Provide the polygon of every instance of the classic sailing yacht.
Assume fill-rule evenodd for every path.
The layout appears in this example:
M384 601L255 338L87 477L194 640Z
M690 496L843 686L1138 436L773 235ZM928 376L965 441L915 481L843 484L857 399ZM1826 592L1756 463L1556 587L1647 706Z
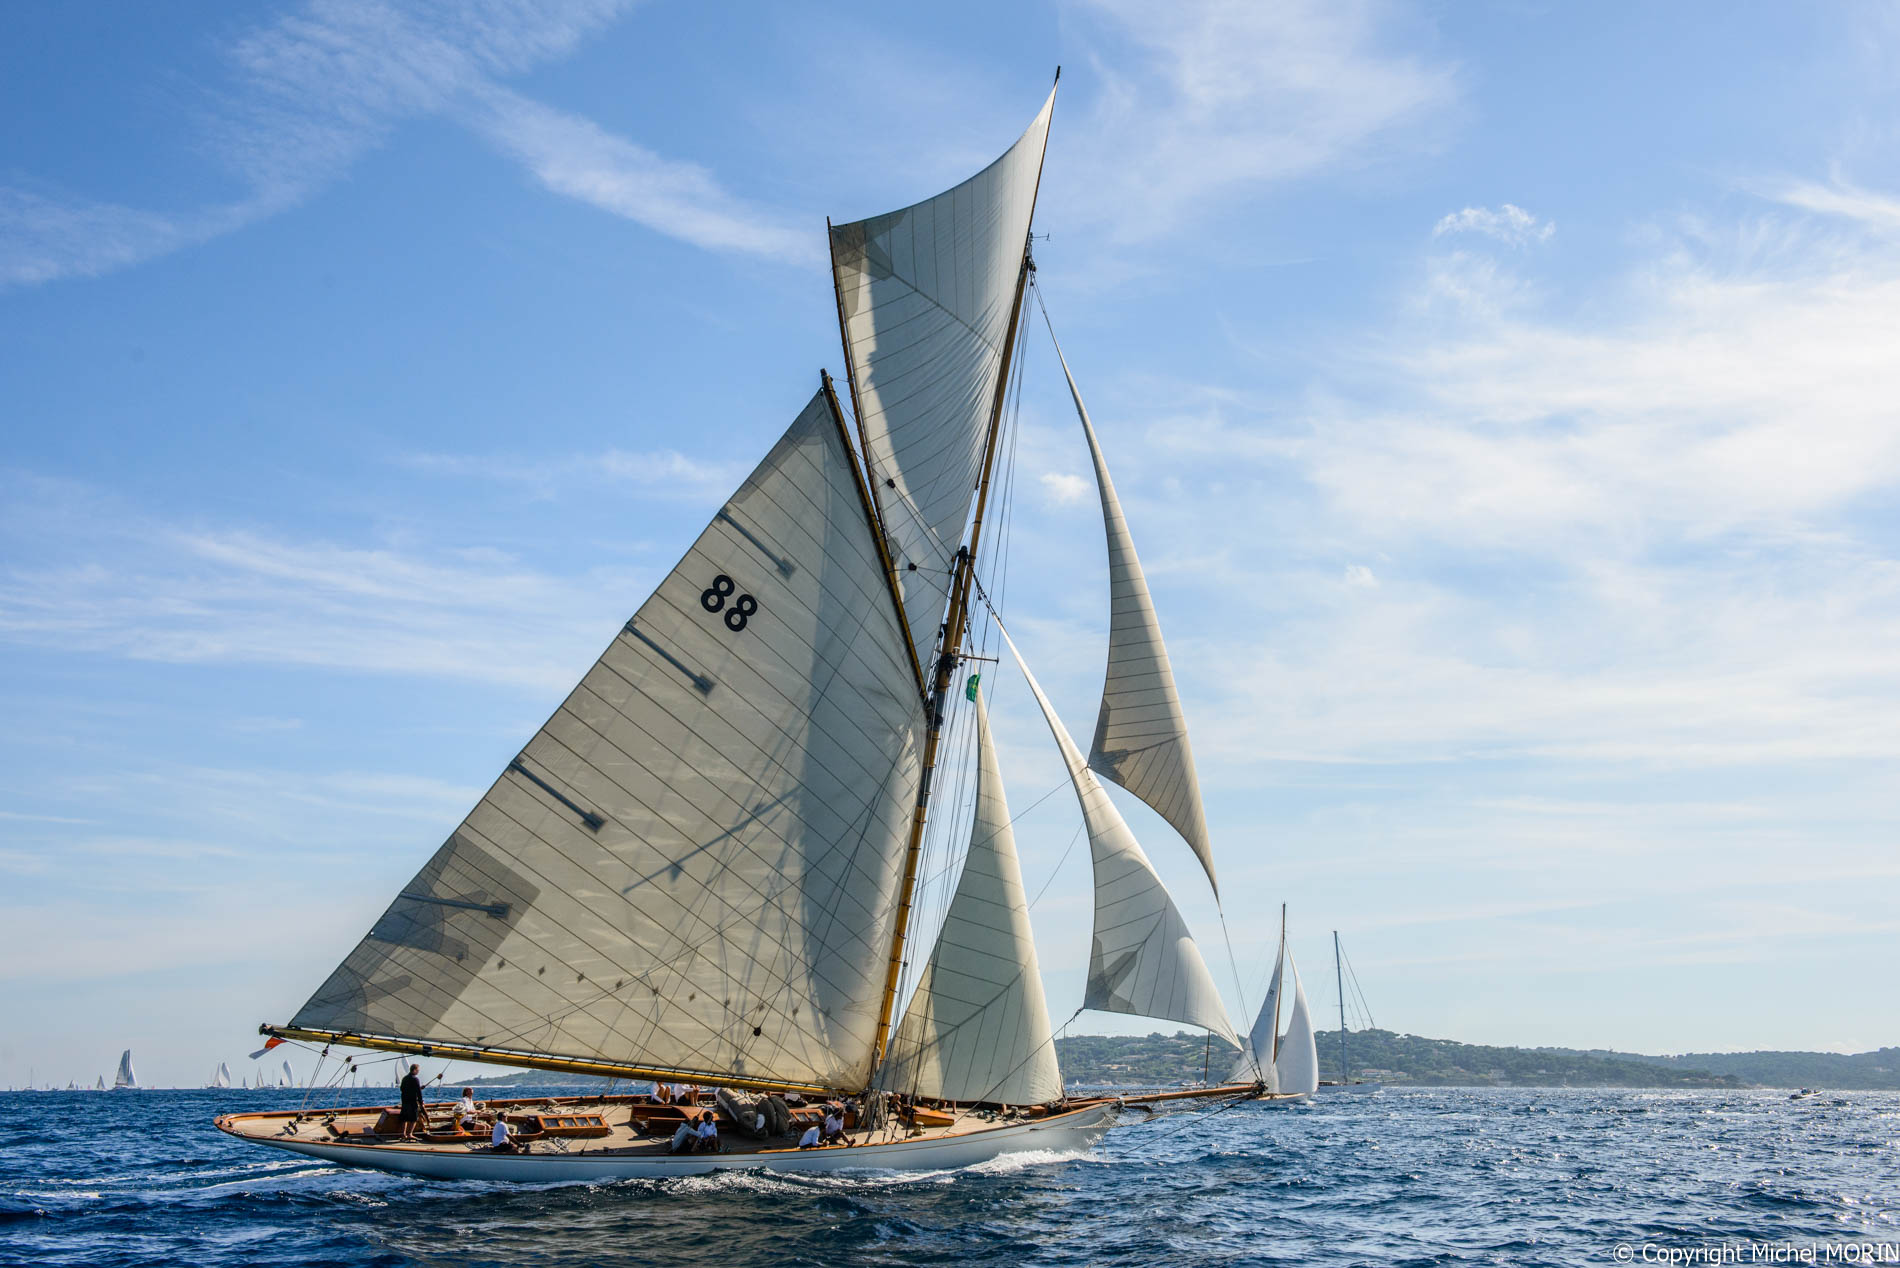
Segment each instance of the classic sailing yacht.
M1281 937L1277 960L1260 1013L1248 1035L1231 1078L1232 1083L1262 1082L1271 1095L1267 1100L1311 1096L1319 1088L1317 1047L1308 1003L1286 939L1286 918L1283 906ZM1279 1020L1288 976L1291 980L1292 1006L1285 1031L1280 1031Z
M548 721L355 948L287 1023L262 1026L272 1045L292 1041L720 1089L723 1151L674 1154L668 1146L686 1117L714 1109L638 1095L488 1103L514 1127L517 1147L499 1151L445 1116L402 1141L394 1113L377 1109L221 1116L218 1127L239 1137L330 1160L431 1176L547 1180L679 1175L729 1168L957 1167L1014 1151L1083 1148L1112 1124L1112 1099L1065 1100L996 753L969 642L994 621L978 570L998 552L983 536L1031 279L1030 230L1055 92L1004 156L962 184L914 206L828 230L853 424L827 375L788 429ZM1214 876L1192 756L1158 623L1104 460L1075 393L1098 477L1110 552L1112 626L1104 696L1086 761L1024 666L1080 800L1095 869L1095 930L1083 1007L1183 1022L1239 1042L1188 927L1100 781L1114 781L1158 810ZM899 1015L928 828L936 845L965 859L936 942ZM953 724L974 728L975 801L967 839L949 840L956 802L944 736ZM847 1102L850 1141L800 1150L792 1141L825 1100Z
M231 1084L231 1075L227 1064L221 1061L214 1072L211 1082L207 1086L211 1088L229 1088Z

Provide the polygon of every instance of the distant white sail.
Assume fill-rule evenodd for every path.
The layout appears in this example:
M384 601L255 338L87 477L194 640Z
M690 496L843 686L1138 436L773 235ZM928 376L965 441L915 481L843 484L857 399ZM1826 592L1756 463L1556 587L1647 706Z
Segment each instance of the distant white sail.
M106 1084L102 1074L98 1077L95 1090L106 1090Z
M1108 656L1100 707L1089 758L1089 767L1144 801L1177 830L1201 862L1211 884L1218 890L1204 810L1183 711L1155 609L1125 516L1085 405L1058 343L1057 351L1092 458L1103 511L1110 577L1111 620Z
M282 1063L280 1087L295 1087L295 1074L289 1062L286 1060Z
M231 1076L228 1066L225 1062L220 1062L215 1072L210 1086L216 1088L227 1088L231 1086Z
M678 1071L857 1090L867 1085L921 763L924 712L850 453L821 391L471 813L291 1023L293 1027L490 1046Z
M831 252L846 349L851 360L870 476L880 503L917 653L928 669L945 611L950 575L980 471L1031 222L1054 99L1053 91L1038 116L1012 147L982 172L942 194L903 209L831 228Z
M1095 885L1094 933L1084 1008L1179 1021L1205 1029L1235 1044L1240 1042L1196 944L1167 891L1122 816L1083 758L1001 623L997 625L1023 673L1060 748L1080 802L1091 847Z
M1240 1055L1229 1081L1243 1083L1262 1082L1270 1094L1279 1091L1274 1057L1277 1047L1278 1024L1283 978L1286 965L1286 949L1283 937L1265 999L1243 1044Z
M1293 1004L1286 1031L1281 1034L1274 1063L1277 1079L1277 1092L1290 1095L1312 1095L1318 1090L1318 1062L1315 1037L1307 1002L1300 979L1289 950L1286 963L1293 984Z
M136 1077L133 1067L131 1050L127 1049L123 1052L113 1084L114 1088L134 1088L138 1086Z
M1061 1098L1062 1088L1014 839L985 702L978 694L976 705L978 778L971 838L962 873L934 948L896 1034L879 1085L932 1099L1035 1105Z

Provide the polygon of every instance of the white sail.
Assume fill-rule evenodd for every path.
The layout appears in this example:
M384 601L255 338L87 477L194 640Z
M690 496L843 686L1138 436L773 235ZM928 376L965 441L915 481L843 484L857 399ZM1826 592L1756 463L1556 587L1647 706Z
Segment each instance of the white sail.
M882 511L917 653L928 667L944 615L950 575L977 482L1027 243L1054 97L1053 91L1039 114L1009 151L977 175L940 195L903 209L831 228L831 251L844 337L853 372L868 469Z
M1287 969L1292 979L1293 1003L1286 1030L1280 1036L1274 1063L1278 1093L1291 1095L1312 1095L1318 1090L1318 1061L1315 1037L1308 1005L1299 976L1289 951L1286 958Z
M292 1087L296 1086L294 1073L288 1059L282 1063L280 1087Z
M1265 999L1249 1033L1242 1045L1242 1050L1229 1082L1251 1083L1262 1082L1270 1093L1279 1091L1274 1058L1277 1047L1278 1021L1284 971L1286 966L1286 949L1283 937Z
M1005 630L1002 634L1043 712L1065 760L1082 809L1093 860L1095 885L1094 935L1084 1003L1085 1008L1179 1021L1205 1029L1237 1045L1239 1041L1197 946L1171 898L1133 834L1082 756Z
M106 1084L102 1075L98 1077L95 1090L106 1090Z
M972 832L964 867L935 946L898 1029L879 1084L887 1088L925 1097L967 1102L1035 1104L1059 1099L1062 1089L1021 874L985 702L978 695L976 705L978 777Z
M1182 707L1158 620L1134 543L1085 405L1058 343L1057 351L1092 458L1103 510L1110 577L1111 625L1103 692L1089 758L1090 768L1143 800L1182 835L1218 892L1211 845Z
M867 1085L904 852L917 791L924 712L851 457L821 391L473 811L291 1023L292 1027L456 1042L672 1070L845 1089Z
M228 1066L225 1062L220 1062L216 1069L212 1080L209 1086L216 1088L227 1088L231 1086L231 1076Z
M127 1049L123 1052L113 1084L114 1088L134 1088L138 1086L133 1066L131 1050Z

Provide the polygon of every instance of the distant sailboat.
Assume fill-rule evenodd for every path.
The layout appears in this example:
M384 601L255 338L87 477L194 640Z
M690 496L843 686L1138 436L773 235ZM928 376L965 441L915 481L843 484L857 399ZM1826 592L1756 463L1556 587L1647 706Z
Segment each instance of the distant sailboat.
M107 1088L103 1075L99 1076L94 1090L107 1090Z
M123 1052L115 1078L113 1086L114 1090L123 1089L136 1089L138 1085L133 1066L131 1050L127 1049Z
M1378 1090L1381 1086L1377 1081L1353 1080L1350 1076L1351 1069L1348 1052L1348 1029L1345 999L1346 969L1338 933L1334 930L1335 964L1339 1017L1340 1074L1338 1082L1322 1082L1322 1087L1334 1090L1362 1092ZM1363 996L1359 996L1355 975L1355 994L1364 1006Z
M213 1088L227 1088L231 1086L231 1075L226 1063L220 1062L215 1071L212 1080L207 1086Z
M1312 1095L1318 1088L1318 1057L1310 1010L1286 940L1285 910L1283 905L1281 939L1276 963L1263 1006L1246 1040L1232 1077L1232 1082L1262 1081L1274 1095L1293 1097ZM1278 1029L1281 1004L1290 975L1293 1000L1285 1032Z
M279 1086L288 1088L295 1086L295 1078L289 1061L285 1060L282 1064L282 1077Z

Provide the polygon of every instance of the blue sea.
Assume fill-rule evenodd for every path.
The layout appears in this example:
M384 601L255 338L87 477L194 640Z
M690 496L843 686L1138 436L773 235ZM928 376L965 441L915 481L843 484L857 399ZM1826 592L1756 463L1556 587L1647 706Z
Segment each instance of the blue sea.
M751 1172L704 1179L534 1188L420 1181L330 1167L226 1138L209 1125L214 1111L298 1106L303 1092L16 1093L0 1095L0 1263L63 1265L772 1265L1375 1265L1803 1262L1900 1264L1900 1093L1826 1093L1792 1102L1785 1093L1490 1089L1387 1089L1276 1109L1251 1103L1216 1113L1133 1114L1089 1154L1006 1159L963 1173L873 1173L793 1178Z

